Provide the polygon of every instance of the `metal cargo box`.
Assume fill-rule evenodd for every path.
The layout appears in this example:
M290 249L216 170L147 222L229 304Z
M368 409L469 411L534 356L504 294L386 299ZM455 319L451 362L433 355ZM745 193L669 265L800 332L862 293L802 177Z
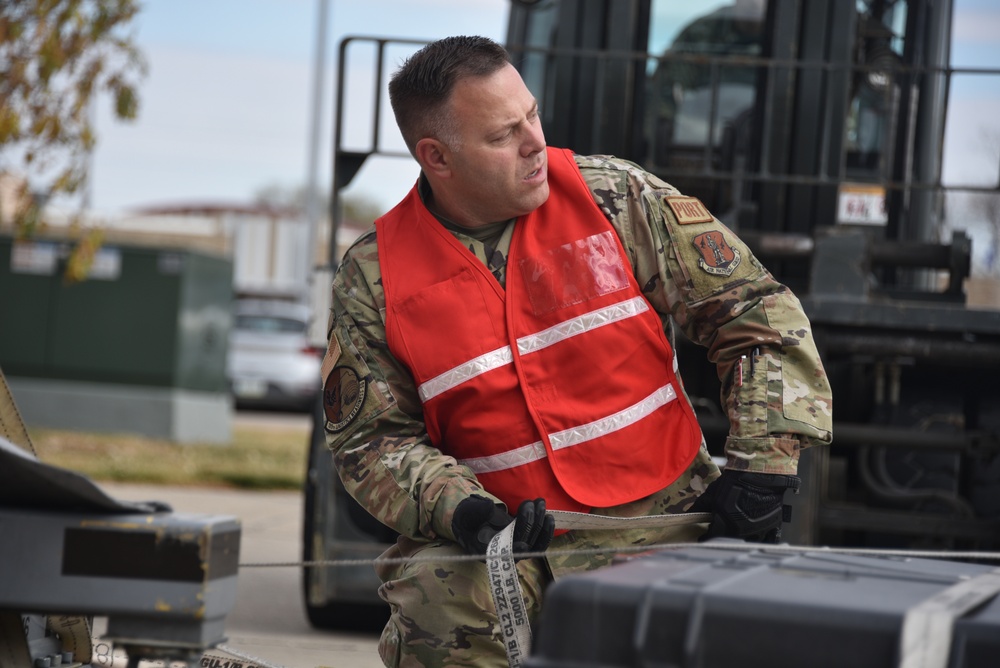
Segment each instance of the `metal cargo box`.
M909 613L911 637L928 652L917 662L904 664L929 668L934 650L939 649L938 667L993 668L1000 665L1000 600L995 596L1000 574L993 566L928 559L839 555L825 552L768 550L739 543L735 550L701 547L659 551L592 572L560 578L548 591L527 668L615 667L648 666L686 668L890 668L901 665L901 631ZM979 599L967 610L969 599Z

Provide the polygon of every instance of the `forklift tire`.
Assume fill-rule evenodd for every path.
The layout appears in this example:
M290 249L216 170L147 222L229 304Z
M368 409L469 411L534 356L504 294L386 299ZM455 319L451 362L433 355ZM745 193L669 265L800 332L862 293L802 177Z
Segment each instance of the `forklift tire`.
M385 605L335 601L317 605L310 604L309 595L312 575L322 567L302 567L303 599L306 615L310 625L317 629L339 631L379 632L389 619L389 607ZM316 471L329 467L330 454L326 447L322 424L322 405L318 402L313 414L313 422L303 494L303 518L302 555L303 561L311 561L315 559L312 549L312 537L315 531L317 493L316 486L317 476Z

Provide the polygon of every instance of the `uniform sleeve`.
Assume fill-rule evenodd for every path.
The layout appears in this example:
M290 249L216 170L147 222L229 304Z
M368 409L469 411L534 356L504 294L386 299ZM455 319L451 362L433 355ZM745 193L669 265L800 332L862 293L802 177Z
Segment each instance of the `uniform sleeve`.
M597 200L619 233L645 295L665 320L669 318L694 342L706 347L709 361L713 362L722 385L720 401L729 418L729 432L725 446L728 468L760 472L795 474L800 448L832 441L832 391L813 339L809 321L793 292L774 278L753 255L748 247L696 199L684 196L669 184L625 161L608 159L580 165Z
M338 474L349 494L366 510L385 525L406 536L453 539L451 521L456 504L473 493L494 498L483 490L472 472L432 445L426 432L416 388L405 368L392 356L386 344L384 317L384 297L381 290L374 231L359 240L348 252L333 281L329 342L322 369L326 436Z

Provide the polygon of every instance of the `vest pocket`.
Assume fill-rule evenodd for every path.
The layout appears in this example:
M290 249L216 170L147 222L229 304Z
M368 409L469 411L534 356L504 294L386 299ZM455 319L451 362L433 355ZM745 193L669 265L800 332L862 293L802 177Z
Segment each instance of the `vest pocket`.
M395 310L396 326L410 360L429 362L438 369L435 373L495 348L500 338L491 312L498 313L502 323L503 306L490 310L476 280L468 270L462 270L451 278L424 288L400 301ZM428 347L433 347L433 354L429 353ZM483 335L492 332L493 338Z
M537 255L521 259L518 264L524 286L536 316L629 288L628 275L611 230L553 248Z

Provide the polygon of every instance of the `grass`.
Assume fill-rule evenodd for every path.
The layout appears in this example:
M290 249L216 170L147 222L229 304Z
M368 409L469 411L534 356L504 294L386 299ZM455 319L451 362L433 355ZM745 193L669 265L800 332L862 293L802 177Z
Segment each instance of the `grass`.
M308 451L308 431L298 428L249 425L233 425L232 441L227 444L183 444L128 434L96 434L36 428L28 430L38 457L43 462L82 473L96 481L122 482L182 486L209 486L251 489L301 489L304 480Z

